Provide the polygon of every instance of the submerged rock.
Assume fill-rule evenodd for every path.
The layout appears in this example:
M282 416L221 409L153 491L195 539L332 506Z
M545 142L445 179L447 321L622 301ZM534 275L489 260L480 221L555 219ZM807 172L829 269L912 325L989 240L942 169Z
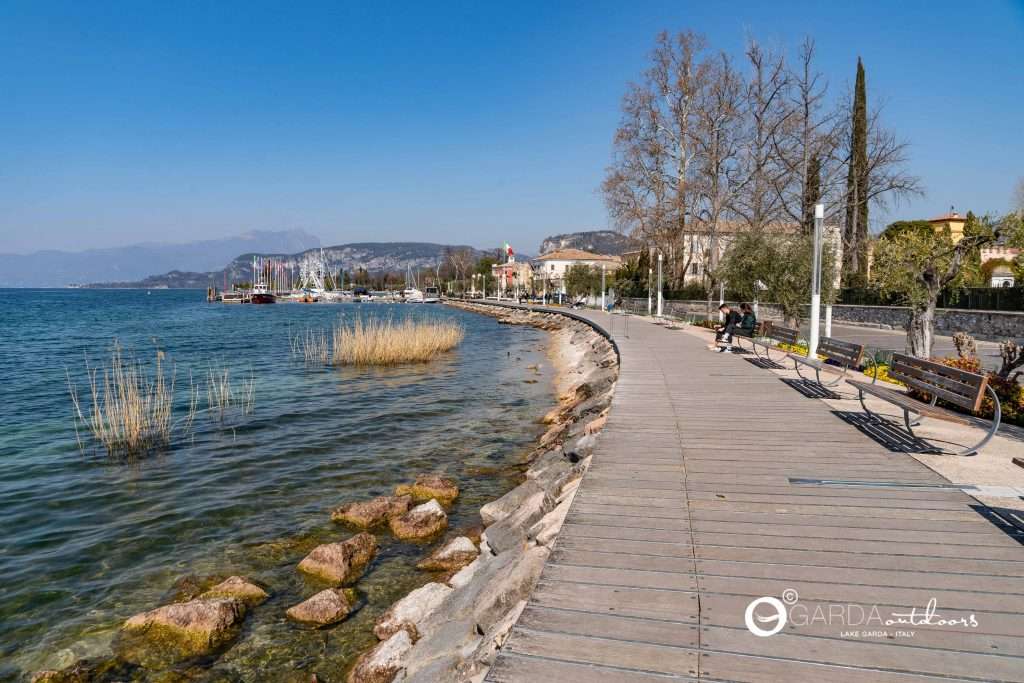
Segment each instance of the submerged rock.
M403 484L395 487L395 496L410 495L415 502L420 503L435 499L443 504L449 504L459 496L459 490L457 484L453 479L433 474L423 474L418 476L413 484Z
M360 578L376 554L377 542L374 536L364 532L355 535L341 543L323 544L313 549L297 566L300 571L337 585L351 584Z
M406 630L414 643L420 637L416 625L432 614L451 592L452 588L440 583L429 583L409 593L395 603L378 619L374 628L374 634L381 640L386 640L400 630Z
M325 589L302 602L286 610L286 617L299 622L322 626L336 623L345 619L353 610L356 601L354 592L350 589Z
M116 649L120 657L127 661L146 666L158 666L182 660L211 654L232 641L237 635L246 611L243 601L232 598L216 598L212 599L195 599L187 602L170 604L133 616L124 623Z
M390 683L403 668L403 662L412 645L412 641L408 633L404 629L399 631L367 652L360 656L347 678L348 683Z
M429 538L444 530L447 526L447 516L440 504L435 499L417 506L401 517L392 518L389 522L390 528L396 537L403 540Z
M347 503L333 510L331 514L331 520L347 523L362 529L368 529L382 524L391 518L403 515L408 511L412 503L412 497L408 495L400 495L396 496L381 496L368 501L364 501Z
M203 599L224 598L236 598L250 608L259 605L269 597L269 593L261 587L248 579L240 576L232 576L198 596Z
M417 564L417 568L432 571L454 571L460 569L474 560L478 556L479 551L474 543L469 537L459 536L446 543Z
M117 658L110 658L102 660L81 660L63 669L57 670L47 670L36 672L30 679L31 683L93 683L97 681L118 680L129 680L138 667Z

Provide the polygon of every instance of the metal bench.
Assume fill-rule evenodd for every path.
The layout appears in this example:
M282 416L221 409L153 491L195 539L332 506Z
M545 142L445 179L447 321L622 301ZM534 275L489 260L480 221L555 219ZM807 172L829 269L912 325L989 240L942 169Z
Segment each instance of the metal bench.
M805 379L800 370L801 366L814 368L816 382L822 387L834 387L843 379L851 367L858 368L864 355L864 346L841 341L830 337L823 337L820 341L815 357L809 357L791 353L787 355L794 363L794 368L801 379ZM822 382L821 377L822 370L839 375L833 382ZM816 356L824 356L824 361Z
M738 348L742 349L741 340L749 340L754 348L757 343L765 338L770 336L772 325L771 321L758 321L752 331L737 327L734 331L732 341Z
M936 405L939 399L974 413L980 409L987 393L994 402L994 412L991 428L978 444L957 453L934 447L934 452L967 455L976 454L997 433L1001 419L1001 405L994 389L989 385L987 376L969 372L930 361L894 353L888 374L908 387L931 396L930 402L926 403L910 396L906 393L877 384L851 380L846 381L858 390L860 402L866 414L878 420L885 420L868 409L863 397L868 394L886 401L902 409L908 434L917 438L912 429L926 417L969 426L975 422L971 417ZM912 421L911 414L918 416Z
M770 362L774 362L769 353L773 350L779 350L776 345L782 343L792 345L796 345L799 340L799 330L795 329L778 326L770 322L765 322L766 328L762 337L755 337L750 340L755 354L759 358L763 358ZM787 352L782 351L783 355Z

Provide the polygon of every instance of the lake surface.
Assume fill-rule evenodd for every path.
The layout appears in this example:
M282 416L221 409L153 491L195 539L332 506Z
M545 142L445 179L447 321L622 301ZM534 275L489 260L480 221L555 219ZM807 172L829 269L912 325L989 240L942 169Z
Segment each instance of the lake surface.
M0 680L20 680L35 669L65 667L81 657L109 657L111 640L125 618L165 602L176 581L188 575L243 574L269 585L273 597L250 614L238 644L203 670L202 680L308 680L311 673L328 682L338 680L356 653L376 641L369 631L376 616L396 599L432 577L413 566L431 547L399 542L381 532L379 557L357 587L366 604L355 616L331 629L313 630L287 622L283 611L323 587L305 581L294 567L317 543L343 540L351 533L329 520L329 510L342 502L384 494L421 472L440 472L458 479L463 493L451 512L451 530L478 523L478 506L503 494L516 483L514 467L543 429L537 421L554 403L546 334L441 306L364 304L255 306L207 304L201 291L0 290ZM85 361L96 367L107 362L115 338L127 353L147 362L163 351L165 367L173 366L181 405L190 379L202 386L211 364L230 369L232 379L255 378L255 412L228 411L223 421L200 411L190 434L162 450L134 460L113 459L100 450L77 447L65 373L86 393ZM292 357L289 339L309 328L327 330L342 316L406 316L454 319L465 327L466 338L456 350L430 363L386 369L312 367ZM145 681L150 672L137 671L134 678Z

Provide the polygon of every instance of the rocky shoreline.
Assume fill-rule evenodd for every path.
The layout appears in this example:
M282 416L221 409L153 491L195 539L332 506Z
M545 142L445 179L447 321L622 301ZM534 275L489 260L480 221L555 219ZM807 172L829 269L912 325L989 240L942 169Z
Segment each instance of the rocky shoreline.
M562 351L558 406L542 419L550 426L528 457L524 481L502 497L481 507L480 514L484 527L474 559L443 581L429 583L396 602L378 621L380 643L360 657L349 674L348 683L424 683L482 681L531 594L571 504L581 478L587 470L597 435L605 422L618 372L618 355L610 342L586 323L558 314L462 302L449 302L453 307L497 318L501 323L529 325L559 335ZM454 544L464 547L466 560L472 555L470 539L456 538L434 554L455 554Z
M557 313L544 313L487 305L453 302L454 307L497 318L502 323L528 325L551 332L559 405L542 418L549 427L522 462L523 480L514 489L479 509L481 525L448 533L448 513L460 493L457 481L434 474L421 474L413 481L396 487L393 495L345 503L331 511L331 519L354 530L347 540L316 545L294 569L326 587L284 611L289 620L316 629L345 621L364 604L356 585L378 555L378 534L387 533L404 542L436 544L435 548L415 566L437 577L404 596L377 618L372 629L379 642L359 656L346 675L349 683L482 680L535 586L591 455L596 437L605 422L618 372L618 356L612 344L588 324ZM37 672L31 680L59 683L133 679L144 670L165 670L159 681L192 681L203 672L189 663L214 660L234 645L249 613L274 594L271 587L244 576L219 577L187 581L178 587L168 603L127 619L113 643L114 658L100 662L81 661L68 669ZM315 673L288 679L317 682Z

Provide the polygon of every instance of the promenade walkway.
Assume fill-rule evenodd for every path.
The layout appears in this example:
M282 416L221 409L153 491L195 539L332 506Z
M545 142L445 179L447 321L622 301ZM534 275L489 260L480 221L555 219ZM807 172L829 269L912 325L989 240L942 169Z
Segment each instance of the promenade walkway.
M909 456L887 450L830 412L826 403L806 397L743 357L709 353L702 338L633 318L627 339L615 319L615 337L621 351L621 371L608 423L537 588L487 678L491 682L661 682L673 680L911 683L961 681L1024 681L1024 547L1019 532L991 517L976 501ZM779 634L756 636L744 625L747 606L760 596L785 600L786 624ZM764 602L753 609L756 627L771 630L779 611ZM868 487L798 483L795 478L878 482ZM609 317L597 312L586 314L607 327ZM921 624L933 599L932 624ZM895 618L918 623L886 624Z

